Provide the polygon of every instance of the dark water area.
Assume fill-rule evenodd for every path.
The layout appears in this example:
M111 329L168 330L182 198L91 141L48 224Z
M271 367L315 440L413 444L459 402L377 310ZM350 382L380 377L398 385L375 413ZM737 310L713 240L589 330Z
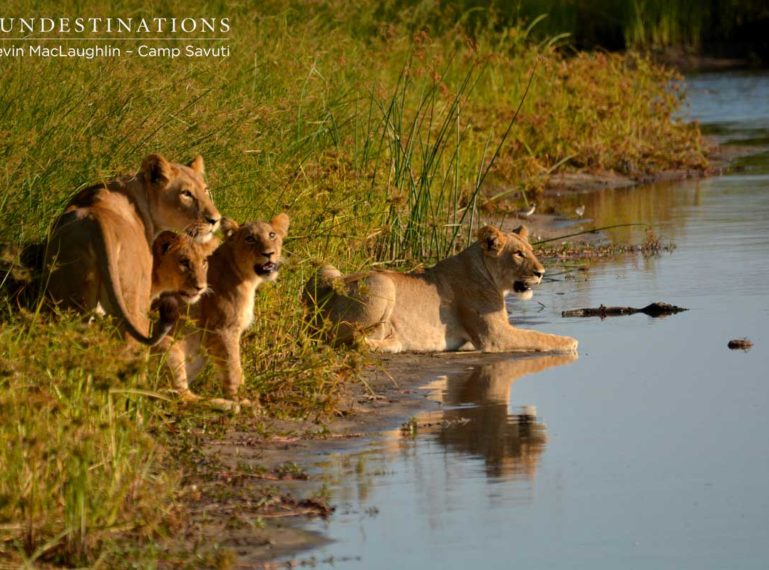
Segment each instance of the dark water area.
M582 194L578 198L585 208L581 226L650 222L664 242L674 242L676 250L655 257L627 256L595 264L583 272L553 266L531 302L509 301L514 324L572 336L580 340L579 358L540 356L495 360L425 379L425 394L441 404L417 420L417 430L392 429L364 450L321 457L317 466L339 511L328 520L310 524L333 541L309 554L343 568L505 568L523 565L534 568L769 568L769 230L769 158L761 152L735 174L702 180ZM769 75L733 74L690 78L690 113L724 142L766 140L769 135ZM602 319L562 319L561 310L602 305L642 306L660 300L691 309L685 313L657 319L639 315ZM619 242L637 242L644 236L641 228L621 228L609 236ZM748 336L755 346L747 352L727 349L728 340Z

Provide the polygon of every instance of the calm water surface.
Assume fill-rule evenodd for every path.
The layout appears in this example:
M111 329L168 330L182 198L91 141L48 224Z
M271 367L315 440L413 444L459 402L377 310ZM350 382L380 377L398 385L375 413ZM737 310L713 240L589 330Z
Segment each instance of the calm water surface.
M330 456L320 464L338 511L330 520L313 525L334 541L313 553L319 559L332 557L340 568L504 568L522 565L534 568L769 568L769 236L769 169L765 158L746 160L746 169L734 175L692 182L582 195L587 226L639 221L653 222L660 237L677 245L673 253L650 259L631 257L592 266L589 272L553 277L528 303L510 302L515 323L580 339L580 359L534 357L461 368L449 376L426 378L431 397L442 402L444 411L431 414L435 426L408 438L395 429L361 453ZM691 114L724 140L757 141L769 139L769 76L726 74L691 78ZM561 310L602 304L642 306L657 299L690 308L688 312L658 320L639 315L609 319L561 319ZM727 350L726 343L735 337L750 337L756 346L749 352ZM635 229L615 232L615 239L640 241Z

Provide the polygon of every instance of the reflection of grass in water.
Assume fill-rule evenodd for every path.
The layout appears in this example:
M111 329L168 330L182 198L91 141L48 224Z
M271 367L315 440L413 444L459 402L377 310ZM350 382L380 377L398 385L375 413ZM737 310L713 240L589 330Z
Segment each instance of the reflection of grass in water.
M761 147L765 148L769 147L769 136L763 135L762 136L748 137L733 141L729 141L728 145L737 145L746 146ZM759 156L758 154L751 156Z
M698 193L699 181L692 181L687 190L683 190L678 183L659 183L635 188L598 191L584 196L591 222L582 222L584 228L617 226L606 232L615 244L626 245L640 242L644 238L645 225L660 227L666 227L664 239L675 239L676 227L669 225L677 206L694 200Z
M411 266L447 253L470 238L479 221L473 210L478 182L522 98L530 72L536 66L531 90L486 181L535 192L554 169L615 168L629 160L641 170L703 165L698 129L671 119L682 97L676 75L635 56L579 54L568 58L530 40L526 28L446 26L443 33L414 33L406 12L383 21L377 4L334 0L322 6L276 2L260 11L239 7L171 7L168 14L230 16L233 22L230 59L185 61L132 58L89 62L73 59L1 60L0 120L2 241L15 244L40 240L75 188L121 172L135 171L146 153L158 151L177 161L203 153L215 199L223 213L239 220L263 218L285 209L293 219L285 249L290 256L278 282L260 292L256 302L256 324L242 339L246 397L259 397L270 414L280 417L324 418L335 411L346 379L354 377L363 360L356 351L331 349L317 342L305 327L297 293L314 269L313 260L331 261L345 270L397 262ZM18 560L24 556L83 566L119 550L121 537L146 540L174 520L172 497L178 478L161 464L162 449L148 434L173 440L176 460L194 452L198 436L236 420L161 404L143 390L165 390L157 363L134 363L100 327L82 327L78 319L21 318L12 300L2 308L7 319L0 334L1 436L5 444L0 451L0 557ZM207 373L200 391L217 395L216 381ZM56 13L78 13L79 3L56 3ZM138 565L158 553L133 551ZM16 1L17 12L26 13L27 4ZM253 431L256 420L241 419Z
M766 151L735 159L730 165L730 170L734 172L746 171L753 175L769 173L769 151Z

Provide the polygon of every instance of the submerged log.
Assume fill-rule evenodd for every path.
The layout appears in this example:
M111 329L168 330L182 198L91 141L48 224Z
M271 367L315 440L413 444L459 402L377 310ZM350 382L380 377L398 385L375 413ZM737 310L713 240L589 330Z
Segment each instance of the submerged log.
M642 308L626 307L607 307L603 305L596 308L587 308L568 310L562 312L562 317L596 317L605 318L611 316L621 316L642 313L652 317L656 317L665 316L688 310L688 309L665 303L659 302L654 302Z

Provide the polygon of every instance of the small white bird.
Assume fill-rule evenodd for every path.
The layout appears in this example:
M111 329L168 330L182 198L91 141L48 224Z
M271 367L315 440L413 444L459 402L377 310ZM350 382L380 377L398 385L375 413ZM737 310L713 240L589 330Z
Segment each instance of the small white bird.
M527 218L534 214L534 213L536 209L536 204L532 203L528 209L524 210L518 212L518 217L523 218Z
M584 215L585 211L585 204L578 206L575 210L576 215L581 218Z

